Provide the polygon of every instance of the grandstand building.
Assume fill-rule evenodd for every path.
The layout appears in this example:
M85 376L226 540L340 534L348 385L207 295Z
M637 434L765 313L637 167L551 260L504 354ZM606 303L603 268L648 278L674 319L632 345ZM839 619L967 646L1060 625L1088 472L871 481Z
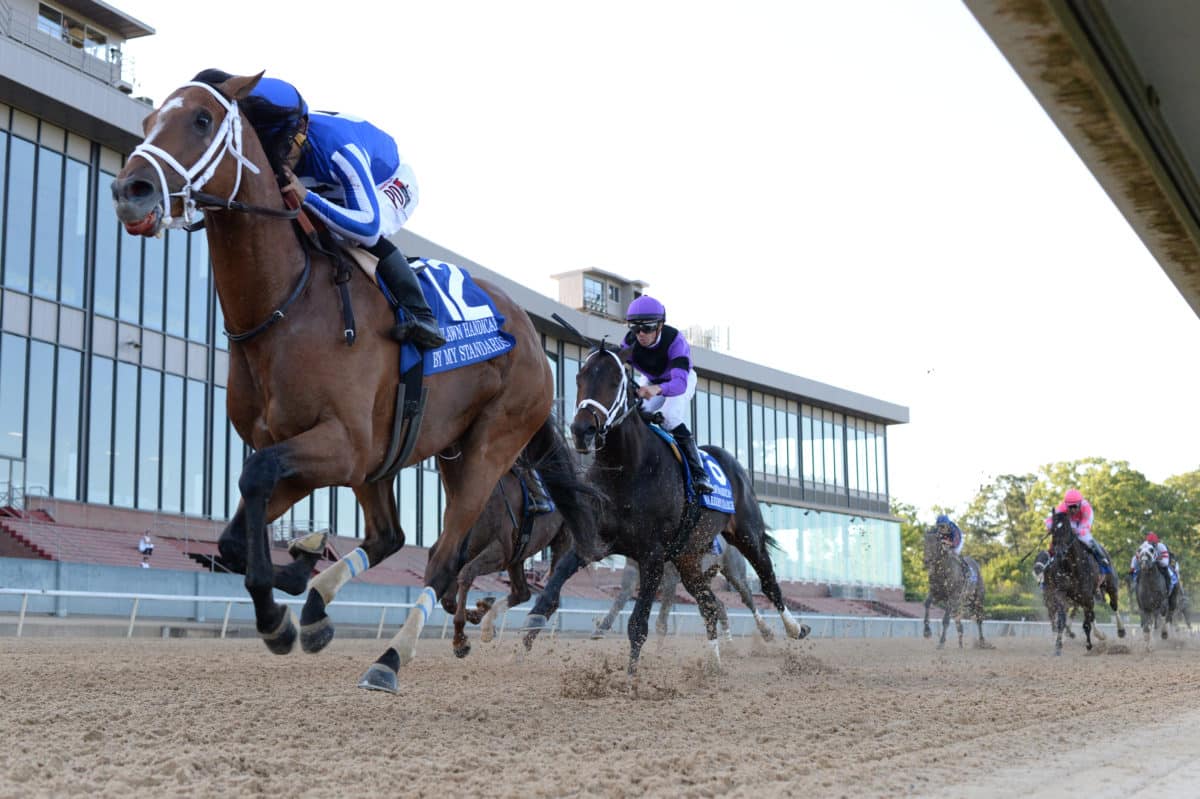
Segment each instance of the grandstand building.
M81 541L126 535L131 549L144 528L159 535L156 567L189 568L215 552L215 535L238 503L237 482L246 451L225 416L228 345L210 277L205 236L177 231L149 240L127 236L111 211L109 185L140 137L149 102L133 97L122 48L127 39L154 34L150 27L99 0L9 0L0 19L0 391L0 490L9 518L0 518L0 556L68 558L68 551L90 552ZM909 418L906 408L698 347L693 351L700 380L691 424L700 442L722 445L747 466L780 549L775 558L779 577L806 595L894 598L901 589L899 522L889 514L887 430ZM586 350L552 318L556 312L593 340L624 334L616 318L644 284L595 269L559 276L566 302L555 301L406 231L396 238L404 251L454 262L501 285L534 318L561 397L573 406L574 378ZM439 535L443 496L431 461L396 477L401 518L410 546L429 547ZM277 532L327 528L343 539L361 535L361 516L349 488L317 491L280 521ZM35 526L60 527L58 553L29 539ZM409 558L418 578L424 559L419 548ZM184 555L168 562L165 549Z

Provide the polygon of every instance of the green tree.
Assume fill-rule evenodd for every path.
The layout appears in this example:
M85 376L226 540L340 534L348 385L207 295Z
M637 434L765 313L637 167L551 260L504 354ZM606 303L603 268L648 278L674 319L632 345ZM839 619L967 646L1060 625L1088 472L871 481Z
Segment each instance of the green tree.
M928 590L928 577L923 563L925 526L920 523L915 506L892 500L891 514L901 520L901 538L902 578L906 599L923 601Z

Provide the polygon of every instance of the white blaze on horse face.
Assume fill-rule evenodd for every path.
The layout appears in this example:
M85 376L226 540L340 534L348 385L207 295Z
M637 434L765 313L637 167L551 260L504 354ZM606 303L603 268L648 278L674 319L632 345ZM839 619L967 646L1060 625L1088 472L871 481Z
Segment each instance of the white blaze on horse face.
M170 112L183 106L183 98L177 96L165 102L156 112L155 123L148 135L144 138L144 143L152 143L155 138L159 135L165 126L167 116Z

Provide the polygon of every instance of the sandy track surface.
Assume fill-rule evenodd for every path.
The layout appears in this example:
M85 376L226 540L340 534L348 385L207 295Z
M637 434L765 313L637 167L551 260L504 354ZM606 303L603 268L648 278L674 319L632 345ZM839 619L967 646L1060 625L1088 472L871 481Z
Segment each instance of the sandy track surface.
M1090 797L1193 794L1200 757L1200 648L1193 642L1170 642L1147 654L1137 642L1120 654L1087 654L1073 641L1061 658L1051 657L1051 640L997 640L995 650L937 650L926 640L825 640L755 645L744 639L725 652L723 675L710 676L700 667L701 642L686 639L646 649L642 679L634 686L624 677L624 641L542 640L532 654L518 660L515 641L479 644L465 661L451 657L447 641L422 640L417 660L401 672L401 696L357 690L356 678L378 653L377 642L339 640L319 656L275 657L256 641L49 639L0 639L0 730L0 796L641 796L973 796L1047 796L1085 790Z

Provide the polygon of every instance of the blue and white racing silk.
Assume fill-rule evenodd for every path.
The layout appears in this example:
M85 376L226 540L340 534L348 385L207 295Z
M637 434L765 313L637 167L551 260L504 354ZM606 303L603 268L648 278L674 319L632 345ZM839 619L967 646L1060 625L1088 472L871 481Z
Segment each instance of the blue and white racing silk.
M699 453L713 490L710 494L699 493L700 504L708 509L731 514L735 512L735 504L730 480L718 462L707 451L700 449ZM673 435L656 424L649 424L650 429L675 450L686 477L689 497L697 493L692 486L692 479L685 459L679 451Z
M330 228L342 236L368 247L397 231L415 205L415 178L411 169L400 157L396 143L390 135L364 120L352 116L312 111L309 116L307 146L294 172L309 190L303 203ZM381 207L381 192L386 192L382 201L392 198L400 217L392 221L396 215Z
M490 298L474 281L466 271L455 265L423 257L412 264L418 275L420 285L446 344L423 352L406 341L401 348L401 374L406 373L423 355L425 375L447 371L494 358L506 353L515 346L516 338L502 329L505 319L498 311Z

